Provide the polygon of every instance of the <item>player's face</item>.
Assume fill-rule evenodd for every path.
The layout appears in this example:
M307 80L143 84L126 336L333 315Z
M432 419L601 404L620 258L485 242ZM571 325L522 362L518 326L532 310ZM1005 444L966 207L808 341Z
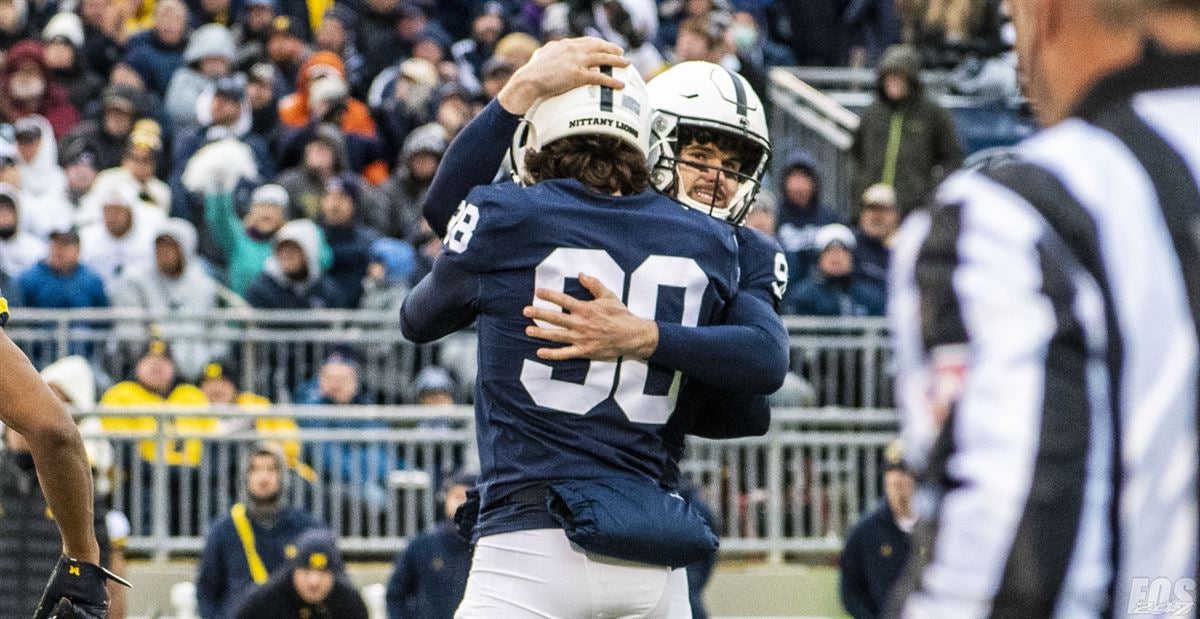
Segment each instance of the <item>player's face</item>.
M250 467L247 473L247 489L252 498L260 500L271 500L279 493L281 471L278 470L277 462L272 455L255 455L251 460Z
M738 179L732 172L740 170L743 163L736 153L723 150L712 144L692 142L681 148L677 169L683 193L697 202L720 209L726 208L730 200L737 191Z
M325 600L331 592L334 582L333 574L327 570L296 568L293 574L293 585L298 595L308 604L317 604Z

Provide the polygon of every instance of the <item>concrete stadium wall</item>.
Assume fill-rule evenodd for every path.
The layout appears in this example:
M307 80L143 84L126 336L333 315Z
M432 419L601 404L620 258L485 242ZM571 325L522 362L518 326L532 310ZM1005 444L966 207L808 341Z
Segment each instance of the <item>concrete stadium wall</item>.
M820 617L843 616L837 597L837 574L833 568L792 565L773 566L763 564L727 562L719 565L706 592L707 607L714 619L722 617ZM148 561L133 561L129 567L129 577L135 588L129 592L129 617L164 617L173 615L169 597L170 587L177 582L194 580L196 563L192 561L172 561L163 563ZM390 573L390 565L383 563L359 563L350 565L351 577L359 587L375 583L385 583Z

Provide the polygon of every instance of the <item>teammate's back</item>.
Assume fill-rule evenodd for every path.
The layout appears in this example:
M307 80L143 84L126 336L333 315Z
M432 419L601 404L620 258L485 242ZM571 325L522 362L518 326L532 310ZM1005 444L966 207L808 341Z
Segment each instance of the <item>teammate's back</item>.
M622 476L660 479L665 453L656 431L671 412L680 379L676 374L633 359L605 362L565 361L552 363L539 360L535 351L546 344L524 334L530 322L521 312L534 301L536 287L578 293L577 275L582 272L600 279L642 317L696 326L714 324L737 285L736 248L731 227L709 218L696 217L672 201L652 191L630 196L605 196L590 190L575 180L549 180L525 189L512 183L474 189L448 231L444 269L455 268L477 291L479 370L476 401L481 463L481 535L552 525L545 510L505 508L504 499L517 490L562 478L589 479Z

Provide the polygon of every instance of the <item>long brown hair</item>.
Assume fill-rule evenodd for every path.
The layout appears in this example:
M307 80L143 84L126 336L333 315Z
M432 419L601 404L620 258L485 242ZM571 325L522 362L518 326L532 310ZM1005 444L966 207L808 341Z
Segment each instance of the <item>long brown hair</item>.
M534 183L557 178L574 178L597 193L629 195L644 192L649 185L646 160L634 147L617 137L596 135L578 135L563 138L546 145L539 151L526 151L525 156L525 165L528 172L526 181Z

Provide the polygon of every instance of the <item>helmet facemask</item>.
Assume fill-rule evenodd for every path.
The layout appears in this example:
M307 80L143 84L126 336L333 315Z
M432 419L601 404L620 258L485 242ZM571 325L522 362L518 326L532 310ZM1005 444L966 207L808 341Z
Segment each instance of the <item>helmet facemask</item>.
M735 225L743 225L760 187L771 149L766 139L742 128L703 119L680 116L661 110L652 125L653 133L651 182L661 192L692 208ZM684 160L682 154L691 143L710 144L724 152L738 154L741 166L736 170ZM680 173L680 165L700 170L713 170L717 171L716 186L712 198L706 203L687 194ZM722 181L731 177L737 181L736 188L727 200L722 200Z

